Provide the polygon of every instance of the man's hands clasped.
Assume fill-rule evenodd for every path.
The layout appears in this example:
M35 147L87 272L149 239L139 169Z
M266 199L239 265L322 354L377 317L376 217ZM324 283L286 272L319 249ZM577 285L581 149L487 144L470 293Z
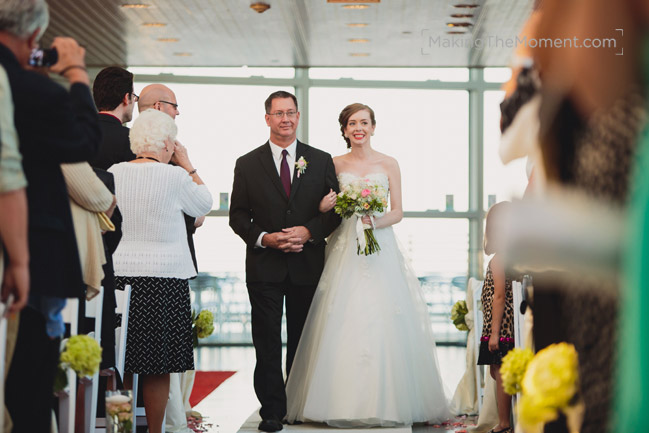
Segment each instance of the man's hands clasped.
M264 235L261 242L263 246L280 250L286 253L298 253L302 251L305 243L311 239L311 233L305 226L296 226L294 227L286 228L279 232L269 233Z

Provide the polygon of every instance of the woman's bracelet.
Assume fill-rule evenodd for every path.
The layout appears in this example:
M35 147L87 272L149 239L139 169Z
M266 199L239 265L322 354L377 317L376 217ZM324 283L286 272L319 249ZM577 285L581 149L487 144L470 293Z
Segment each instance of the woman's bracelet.
M193 170L188 172L188 173L190 176L196 173L197 171L197 169L195 169Z
M79 65L71 65L69 66L68 66L61 71L60 70L59 75L64 76L64 74L70 70L75 69L82 69L82 70L87 72L87 71L86 67Z

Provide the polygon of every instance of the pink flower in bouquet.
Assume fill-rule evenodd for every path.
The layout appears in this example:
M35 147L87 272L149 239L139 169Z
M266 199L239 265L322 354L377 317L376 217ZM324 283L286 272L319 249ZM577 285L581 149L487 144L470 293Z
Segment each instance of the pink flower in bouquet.
M371 191L368 189L363 189L361 193L361 195L363 198L366 197L371 194Z

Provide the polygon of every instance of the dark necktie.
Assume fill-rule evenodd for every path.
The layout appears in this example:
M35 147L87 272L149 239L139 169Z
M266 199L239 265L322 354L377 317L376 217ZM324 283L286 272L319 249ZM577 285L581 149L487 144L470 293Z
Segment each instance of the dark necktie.
M280 166L280 178L287 196L290 197L291 185L290 172L287 160L286 159L288 152L285 148L282 152L282 158Z

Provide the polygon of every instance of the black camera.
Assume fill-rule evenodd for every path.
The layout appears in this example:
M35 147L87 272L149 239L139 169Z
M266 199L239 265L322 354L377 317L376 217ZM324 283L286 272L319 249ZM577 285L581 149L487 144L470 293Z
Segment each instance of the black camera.
M49 49L34 49L31 54L29 60L29 65L36 67L48 67L54 65L58 60L58 54L56 48L51 48Z

